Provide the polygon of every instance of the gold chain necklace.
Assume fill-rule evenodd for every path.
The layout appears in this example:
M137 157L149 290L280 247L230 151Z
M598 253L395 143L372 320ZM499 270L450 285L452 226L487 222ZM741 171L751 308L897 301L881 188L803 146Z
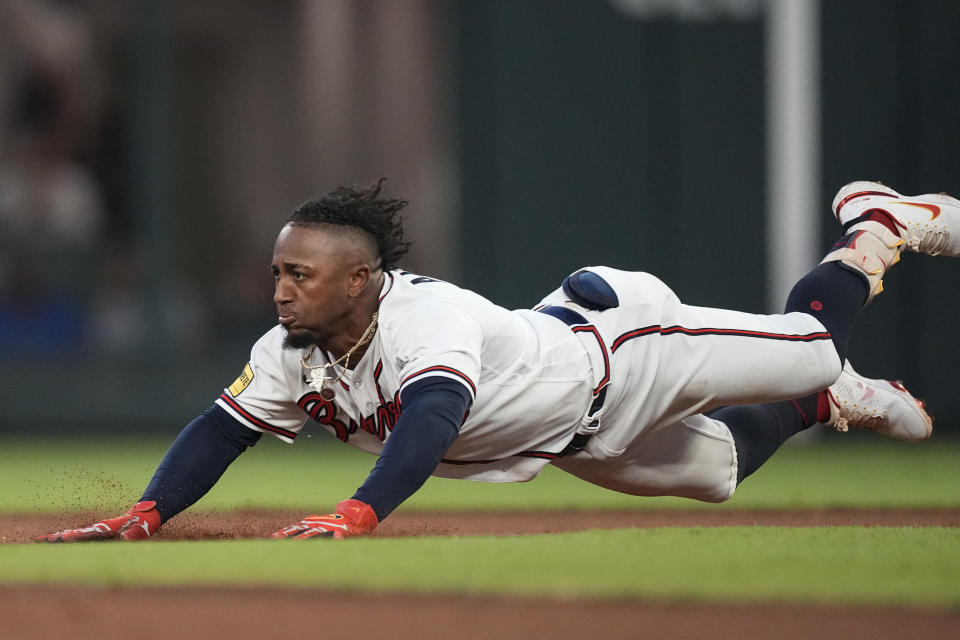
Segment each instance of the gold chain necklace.
M346 373L352 354L359 348L370 342L377 328L378 312L374 312L370 323L358 341L342 356L335 361L317 365L309 365L309 361L316 349L315 344L308 353L302 357L301 364L308 372L306 378L308 384L320 394L322 398L328 401L332 400L335 394L334 389L327 385L334 385L340 382ZM327 370L332 367L343 363L343 372L336 378L327 375Z

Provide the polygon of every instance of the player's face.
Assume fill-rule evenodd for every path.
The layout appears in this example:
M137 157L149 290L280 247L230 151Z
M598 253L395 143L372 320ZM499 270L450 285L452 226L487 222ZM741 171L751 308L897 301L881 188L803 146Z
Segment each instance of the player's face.
M271 267L275 282L274 300L277 306L278 321L288 331L284 346L291 348L304 348L315 344L325 348L331 348L331 343L348 328L348 320L356 300L356 274L358 262L364 264L362 252L355 242L345 241L343 235L321 227L287 225L281 231L276 241Z

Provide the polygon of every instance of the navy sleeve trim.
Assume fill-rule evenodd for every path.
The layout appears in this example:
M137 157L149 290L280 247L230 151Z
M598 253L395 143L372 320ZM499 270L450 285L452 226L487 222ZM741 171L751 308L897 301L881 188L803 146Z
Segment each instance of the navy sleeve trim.
M297 433L268 423L258 418L247 411L227 393L222 393L219 398L226 403L235 411L252 425L269 432L274 433L292 440L297 437Z
M403 389L400 394L401 406L405 409L419 399L425 398L427 402L432 402L435 410L447 410L452 422L455 422L458 431L465 419L473 400L471 393L464 385L450 378L438 376L433 376L416 380ZM456 395L462 402L455 402L452 397L444 397L447 393ZM459 415L455 415L462 407L462 411ZM430 394L440 394L439 398Z
M458 370L451 367L436 365L421 370L413 373L404 378L399 385L403 388L408 382L423 375L425 379L443 379L438 376L433 376L427 377L427 374L434 372L442 371L458 377L465 384L469 387L474 396L477 390L475 385L468 375Z

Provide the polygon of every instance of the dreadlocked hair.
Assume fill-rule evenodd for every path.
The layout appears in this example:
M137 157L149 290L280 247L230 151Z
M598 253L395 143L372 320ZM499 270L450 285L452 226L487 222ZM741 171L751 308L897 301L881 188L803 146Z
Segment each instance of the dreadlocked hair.
M404 240L403 218L397 215L409 203L405 200L380 197L381 187L386 179L382 177L376 184L365 186L341 186L322 197L308 201L298 207L291 215L288 222L296 225L331 224L356 228L368 234L375 242L380 259L379 267L386 271L393 269L401 258L407 253L411 243Z

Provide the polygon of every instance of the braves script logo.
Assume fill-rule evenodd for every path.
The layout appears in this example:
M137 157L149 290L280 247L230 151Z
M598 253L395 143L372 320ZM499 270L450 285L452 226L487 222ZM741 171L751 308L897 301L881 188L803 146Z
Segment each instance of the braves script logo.
M315 392L305 394L298 402L299 407L320 424L332 427L338 439L344 442L359 429L376 436L380 441L384 441L388 433L393 430L402 412L398 391L391 400L386 400L381 389L379 379L383 368L382 361L378 361L374 371L374 381L379 403L375 410L367 416L361 416L358 421L351 417L345 422L337 417L338 408L334 401L325 399Z

